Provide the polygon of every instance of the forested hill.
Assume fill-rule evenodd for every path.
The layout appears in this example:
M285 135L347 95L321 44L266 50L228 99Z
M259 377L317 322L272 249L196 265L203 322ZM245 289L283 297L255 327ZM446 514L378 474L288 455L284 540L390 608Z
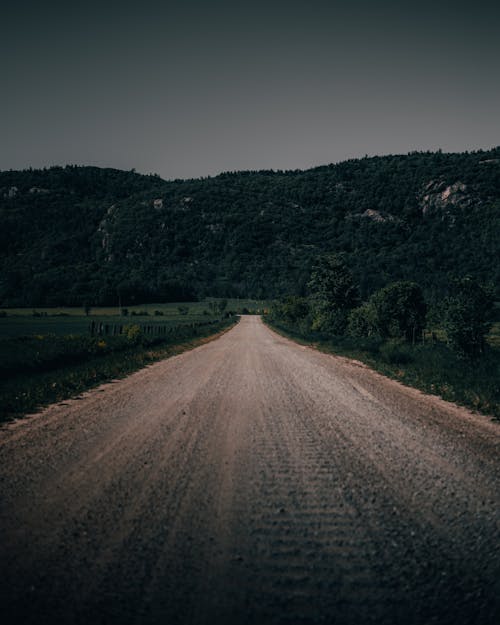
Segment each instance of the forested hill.
M500 149L458 154L418 153L353 160L304 171L260 171L227 173L211 178L171 181L119 170L69 166L38 170L0 172L0 305L116 304L120 295L121 303L178 300L207 295L265 297L304 291L312 262L321 252L344 251L364 296L399 278L420 282L430 299L444 295L450 277L469 274L484 282L500 284Z

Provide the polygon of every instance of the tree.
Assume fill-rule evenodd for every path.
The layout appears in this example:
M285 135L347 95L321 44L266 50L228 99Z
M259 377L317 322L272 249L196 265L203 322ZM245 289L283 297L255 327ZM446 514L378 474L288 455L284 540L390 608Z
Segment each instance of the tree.
M369 337L377 334L378 332L377 317L375 308L371 303L367 302L349 312L348 323L348 332L351 336L360 337Z
M344 254L327 254L319 257L314 266L308 286L309 290L314 301L323 303L329 305L332 309L348 310L354 307L358 301L358 291L353 279L352 274L346 262Z
M338 334L343 334L347 326L348 311L358 303L358 290L353 280L352 273L347 265L344 254L327 254L319 257L314 266L308 286L310 292L314 311L312 325L312 329L328 331Z
M490 316L493 306L493 297L492 290L480 285L470 276L454 282L454 294L445 300L444 307L444 325L449 343L456 352L462 355L474 358L483 353L486 345L485 338L491 326Z
M398 281L387 286L378 291L370 298L369 303L373 308L375 315L375 323L379 335L384 338L404 338L408 341L414 342L424 328L427 308L420 286L414 282Z

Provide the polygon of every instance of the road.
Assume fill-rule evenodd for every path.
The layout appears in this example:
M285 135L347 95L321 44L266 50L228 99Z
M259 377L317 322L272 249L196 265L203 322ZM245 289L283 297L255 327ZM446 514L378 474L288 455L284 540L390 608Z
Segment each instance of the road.
M256 317L243 317L238 325L217 340L49 408L39 414L4 426L0 432L0 619L2 623L140 624L353 624L491 624L500 622L500 555L499 526L500 426L485 418L382 377L361 364L301 346L273 333Z

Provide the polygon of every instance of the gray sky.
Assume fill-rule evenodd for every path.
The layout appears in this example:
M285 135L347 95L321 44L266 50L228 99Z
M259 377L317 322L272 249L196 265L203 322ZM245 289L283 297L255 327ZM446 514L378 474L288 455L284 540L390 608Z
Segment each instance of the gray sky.
M167 179L214 175L222 171L249 169L301 169L361 156L424 150L464 151L500 145L500 9L495 2L385 1L262 0L105 1L70 2L29 0L3 8L0 26L0 64L2 80L0 99L0 170L79 163L156 173Z

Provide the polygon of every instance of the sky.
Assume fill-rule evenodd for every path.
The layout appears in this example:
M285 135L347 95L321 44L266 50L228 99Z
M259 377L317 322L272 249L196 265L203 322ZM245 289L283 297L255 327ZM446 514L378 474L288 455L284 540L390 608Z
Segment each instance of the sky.
M3 8L0 23L0 170L70 164L102 166L157 174L166 179L204 177L225 171L271 169L303 169L357 157L441 149L446 152L486 149L500 145L500 3L481 0L473 2L449 1L285 0L228 0L54 1L16 1Z

